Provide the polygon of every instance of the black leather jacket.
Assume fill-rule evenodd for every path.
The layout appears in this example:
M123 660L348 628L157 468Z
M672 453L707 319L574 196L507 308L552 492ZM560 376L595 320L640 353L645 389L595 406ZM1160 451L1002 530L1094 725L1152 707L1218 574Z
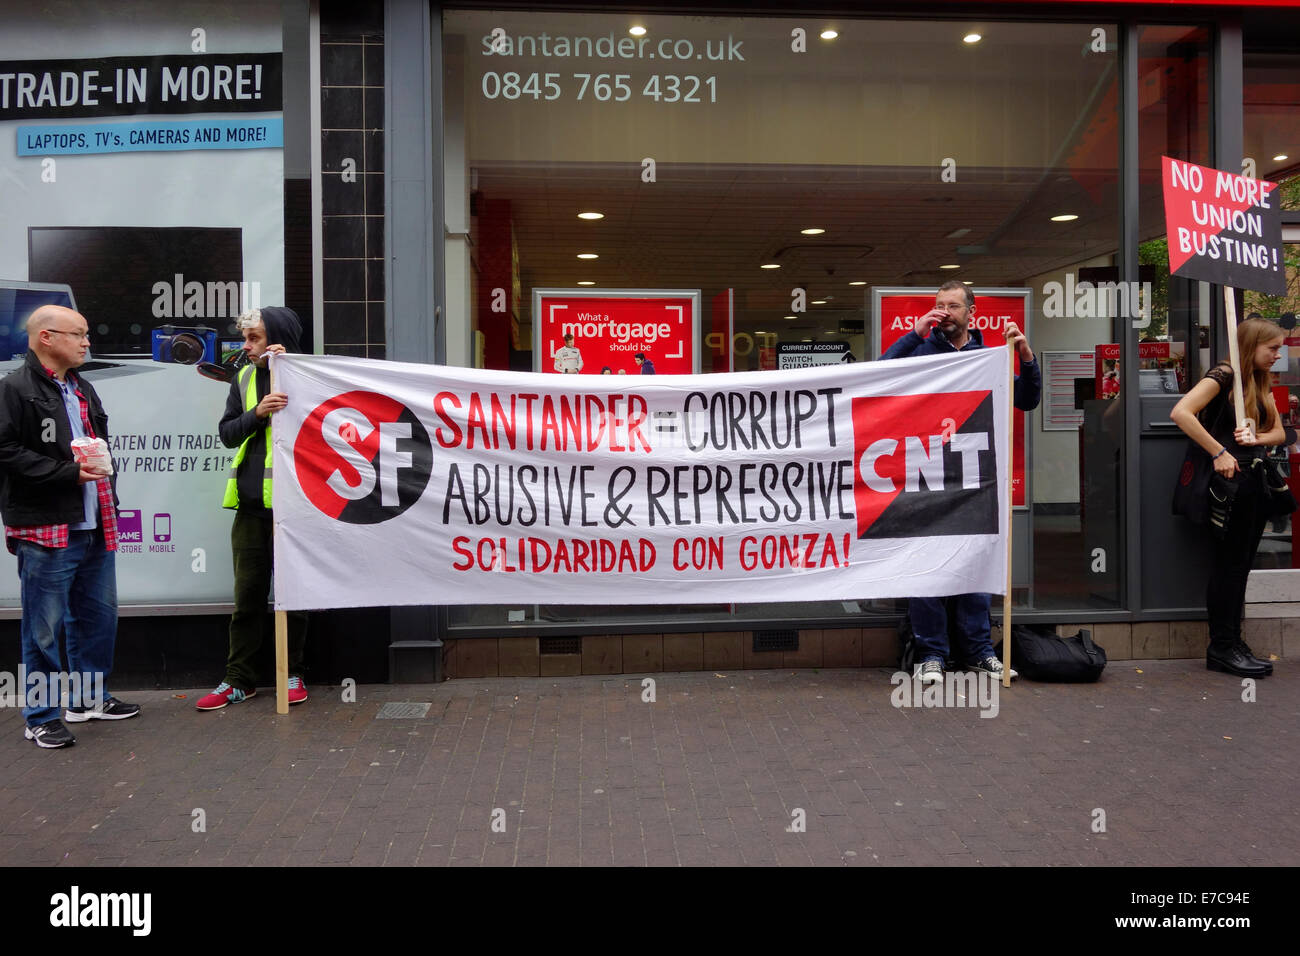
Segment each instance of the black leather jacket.
M80 470L71 451L72 434L59 386L46 372L34 352L28 351L24 365L0 380L0 508L5 526L18 527L76 523L84 519L84 506L81 486L78 482ZM73 375L88 404L88 412L95 435L108 441L108 417L94 389L85 378ZM53 441L42 440L49 431L49 422L53 423ZM116 503L116 471L111 480Z

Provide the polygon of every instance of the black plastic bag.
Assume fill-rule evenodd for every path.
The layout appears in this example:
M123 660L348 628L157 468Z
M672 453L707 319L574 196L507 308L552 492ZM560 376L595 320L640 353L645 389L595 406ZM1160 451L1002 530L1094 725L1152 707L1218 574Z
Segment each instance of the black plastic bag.
M1044 682L1096 682L1108 662L1105 650L1093 643L1089 630L1081 630L1072 637L1059 638L1051 627L1012 625L1012 667L1029 680Z

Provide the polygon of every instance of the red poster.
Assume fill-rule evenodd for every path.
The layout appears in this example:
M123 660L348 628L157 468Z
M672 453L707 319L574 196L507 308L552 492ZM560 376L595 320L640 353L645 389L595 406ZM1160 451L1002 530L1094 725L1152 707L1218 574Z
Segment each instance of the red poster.
M1285 264L1282 257L1281 211L1277 184L1165 157L1162 157L1163 192L1170 274L1264 293L1272 296L1286 293Z
M699 370L695 346L700 294L692 291L638 292L536 289L534 293L534 368L545 373L602 374L692 374Z
M1026 317L1026 303L1030 290L996 293L985 293L975 288L976 301L971 327L978 330L986 347L999 347L1005 345L1004 327L1007 321L1012 321L1029 337ZM877 316L877 338L880 355L911 330L915 320L933 308L935 303L935 293L932 289L913 293L880 294ZM1013 472L1012 483L1013 507L1026 506L1025 469L1025 414L1017 408L1013 437Z
M1109 400L1118 397L1120 390L1120 370L1121 348L1116 342L1097 345L1094 352L1096 366L1095 370L1096 398Z

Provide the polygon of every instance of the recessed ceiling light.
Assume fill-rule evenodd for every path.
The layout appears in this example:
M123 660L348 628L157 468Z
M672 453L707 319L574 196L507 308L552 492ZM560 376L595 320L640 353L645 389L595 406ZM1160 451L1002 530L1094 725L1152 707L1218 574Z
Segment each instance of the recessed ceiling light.
M585 220L598 220L604 218L604 214L593 211L586 211L578 214L578 218Z
M973 280L962 280L964 284L969 285L974 285Z
M778 269L781 267L780 264L774 263L761 264L760 268L765 270Z
M954 230L947 235L946 238L951 239L955 239L963 237L973 231L968 226Z
M942 270L954 270L962 267L958 264L945 264L938 267Z
M827 28L820 33L820 37L825 40L832 40L838 37L838 31L830 28Z
M633 36L637 36L638 37L643 36L647 33L647 29L641 25L635 25L630 27L628 32Z
M577 282L577 285L582 286L594 286L596 283L590 280L581 280Z
M1075 214L1061 214L1050 217L1052 222L1067 222L1076 220L1080 217Z
M972 32L963 37L963 42L970 44L974 44L979 42L983 39L981 34Z
M801 230L801 234L806 235L817 235L824 234L826 230L824 228L814 227L810 227Z
M1273 161L1281 162L1286 160L1289 158L1287 154L1278 154L1273 157Z
M864 280L860 280L858 281L852 281L848 283L851 286L864 286L868 283Z
M787 315L783 317L788 320L792 320L797 318L797 316L795 315Z
M593 260L599 258L598 254L594 253L581 253L577 255L577 258L585 260Z
M811 304L818 305L822 305L827 304L827 299L819 299L817 300L812 300Z

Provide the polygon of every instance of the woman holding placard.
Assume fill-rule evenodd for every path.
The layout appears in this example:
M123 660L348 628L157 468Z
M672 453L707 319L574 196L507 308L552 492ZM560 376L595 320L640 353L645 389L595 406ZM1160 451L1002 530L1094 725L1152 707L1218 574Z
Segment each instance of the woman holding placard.
M1219 363L1176 404L1169 417L1210 457L1215 474L1222 480L1211 484L1236 493L1228 496L1226 509L1211 507L1210 531L1215 538L1206 598L1210 640L1207 655L1207 668L1246 677L1260 677L1272 674L1272 663L1257 658L1241 638L1247 578L1265 526L1273 509L1262 453L1263 447L1284 443L1284 429L1270 390L1270 370L1277 360L1285 335L1279 326L1263 319L1247 319L1237 327L1237 344L1243 371L1242 387L1247 419L1236 429L1232 397L1234 371L1228 363Z

